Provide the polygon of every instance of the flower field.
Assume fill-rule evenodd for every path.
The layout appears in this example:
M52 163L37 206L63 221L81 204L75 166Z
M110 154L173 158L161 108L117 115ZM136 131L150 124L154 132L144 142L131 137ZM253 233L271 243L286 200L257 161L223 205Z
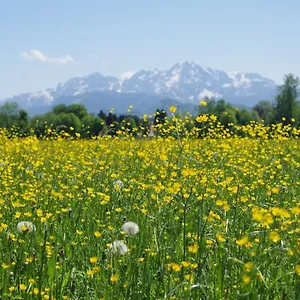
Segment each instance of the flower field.
M294 131L293 137L289 138L281 127L270 138L265 135L266 129L260 125L256 128L250 126L246 130L250 137L233 136L226 131L214 138L196 139L189 137L178 139L173 137L144 139L101 137L89 140L73 138L50 138L39 140L35 137L19 138L7 138L3 133L0 138L0 286L2 299L300 299L300 155L299 132Z

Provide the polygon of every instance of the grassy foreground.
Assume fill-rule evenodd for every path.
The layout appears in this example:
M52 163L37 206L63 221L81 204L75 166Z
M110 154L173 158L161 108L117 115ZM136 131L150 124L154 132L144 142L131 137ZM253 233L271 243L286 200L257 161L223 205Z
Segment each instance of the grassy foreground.
M93 140L69 140L61 139L40 141L33 137L8 139L2 135L0 146L0 293L3 299L300 299L300 166L299 139L279 136L271 139L260 137L197 140L199 139L155 139L146 141L105 137ZM137 223L123 226L128 220Z

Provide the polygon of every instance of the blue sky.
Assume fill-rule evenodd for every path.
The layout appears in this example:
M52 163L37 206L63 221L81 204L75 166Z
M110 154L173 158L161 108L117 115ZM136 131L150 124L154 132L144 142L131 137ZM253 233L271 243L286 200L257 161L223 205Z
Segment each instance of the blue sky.
M120 76L123 72L145 69L167 69L178 61L195 60L203 65L228 71L250 71L257 72L281 84L284 74L291 72L300 76L300 17L300 1L292 0L226 0L187 0L183 1L175 0L106 0L50 0L0 0L0 99L23 92L32 92L54 86L74 76L82 76L96 71L106 75Z

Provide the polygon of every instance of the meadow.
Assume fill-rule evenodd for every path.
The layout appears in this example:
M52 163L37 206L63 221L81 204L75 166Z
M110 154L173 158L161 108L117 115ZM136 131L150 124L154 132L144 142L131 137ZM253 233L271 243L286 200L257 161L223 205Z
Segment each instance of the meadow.
M103 136L88 140L69 136L38 139L32 136L24 138L0 136L0 292L3 299L262 299L300 299L300 159L299 130L278 126L270 135L264 125L254 124L238 128L246 134L237 136L226 130L218 128L216 136L210 131L206 138L198 139L186 136L180 137L177 128L181 126L175 122L175 135L164 138L140 139Z

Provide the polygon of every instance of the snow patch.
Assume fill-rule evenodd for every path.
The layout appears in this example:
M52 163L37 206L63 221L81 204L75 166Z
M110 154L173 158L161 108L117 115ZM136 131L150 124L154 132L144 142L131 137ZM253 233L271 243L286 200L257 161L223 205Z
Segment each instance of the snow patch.
M169 88L177 84L178 84L178 83L180 79L180 73L175 73L165 84L165 86Z
M227 74L230 79L232 79L233 82L232 85L233 86L237 88L244 85L249 86L251 85L251 80L245 76L249 73L244 72L238 73L240 72L228 72Z
M50 105L51 104L53 99L54 99L52 95L51 95L49 91L41 91L31 94L29 98L28 97L28 102L30 103L37 100L39 98L43 98L43 102L46 104Z
M203 91L199 93L199 99L202 99L206 97L209 98L219 98L223 96L217 92L212 91L205 89Z
M133 75L134 77L134 74L136 74L136 72L130 71L128 72L126 72L120 75L120 78L122 81L130 79Z
M80 94L84 93L88 87L88 85L86 84L84 85L82 85L78 87L76 92L73 94L74 96Z

